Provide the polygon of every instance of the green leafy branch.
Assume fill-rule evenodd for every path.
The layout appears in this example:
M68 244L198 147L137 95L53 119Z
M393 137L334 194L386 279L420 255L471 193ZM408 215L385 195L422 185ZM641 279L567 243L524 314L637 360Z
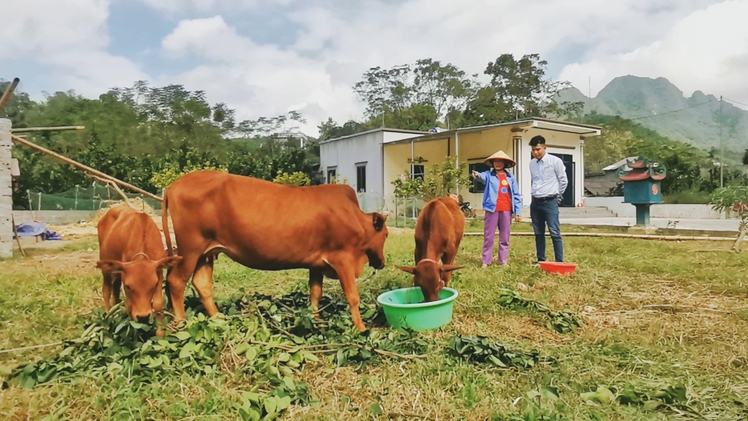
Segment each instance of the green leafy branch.
M509 309L523 308L527 310L544 314L547 320L545 326L559 333L567 333L571 332L575 329L580 327L584 324L579 317L572 311L568 309L561 311L553 311L543 303L522 297L518 292L508 289L500 289L499 294L498 305Z

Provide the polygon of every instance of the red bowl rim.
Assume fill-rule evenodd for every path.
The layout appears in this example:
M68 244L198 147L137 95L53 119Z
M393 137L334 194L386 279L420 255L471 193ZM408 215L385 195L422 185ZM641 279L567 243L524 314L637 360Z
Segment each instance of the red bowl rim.
M538 262L540 266L561 267L577 267L578 265L577 263L559 262Z

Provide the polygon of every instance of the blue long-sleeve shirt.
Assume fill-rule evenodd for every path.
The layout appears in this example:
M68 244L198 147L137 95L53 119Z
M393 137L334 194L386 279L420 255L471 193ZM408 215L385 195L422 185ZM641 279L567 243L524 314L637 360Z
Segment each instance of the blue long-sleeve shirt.
M482 205L483 211L495 212L498 195L499 179L493 170L488 170L477 174L477 179L486 185L484 192ZM518 185L514 176L510 173L505 171L506 179L509 185L510 194L512 206L512 213L515 215L521 215L522 201Z
M565 166L561 159L553 155L546 153L540 160L534 159L530 161L531 185L531 195L538 198L559 195L564 193L568 185Z

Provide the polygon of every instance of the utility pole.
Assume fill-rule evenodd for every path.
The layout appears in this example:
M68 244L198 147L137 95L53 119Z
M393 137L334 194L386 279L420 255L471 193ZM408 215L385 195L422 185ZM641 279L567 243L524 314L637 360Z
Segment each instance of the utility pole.
M719 123L719 133L720 155L720 188L724 187L723 169L724 165L724 151L722 139L722 96L720 96L720 100Z

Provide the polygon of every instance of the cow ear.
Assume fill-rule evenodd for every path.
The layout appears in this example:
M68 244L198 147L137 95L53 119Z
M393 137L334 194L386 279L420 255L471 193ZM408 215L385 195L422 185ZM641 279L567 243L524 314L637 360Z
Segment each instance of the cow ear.
M124 272L124 265L122 262L113 260L101 260L96 263L96 267L101 269L104 272Z
M182 256L169 256L156 261L158 269L163 269L172 267L179 263L183 258Z
M384 215L377 213L373 213L373 225L376 231L380 231L383 229L387 217Z
M405 272L412 274L414 273L415 267L409 266L395 266L399 269Z
M442 272L450 272L459 269L463 268L465 266L447 265L443 265L439 267Z

